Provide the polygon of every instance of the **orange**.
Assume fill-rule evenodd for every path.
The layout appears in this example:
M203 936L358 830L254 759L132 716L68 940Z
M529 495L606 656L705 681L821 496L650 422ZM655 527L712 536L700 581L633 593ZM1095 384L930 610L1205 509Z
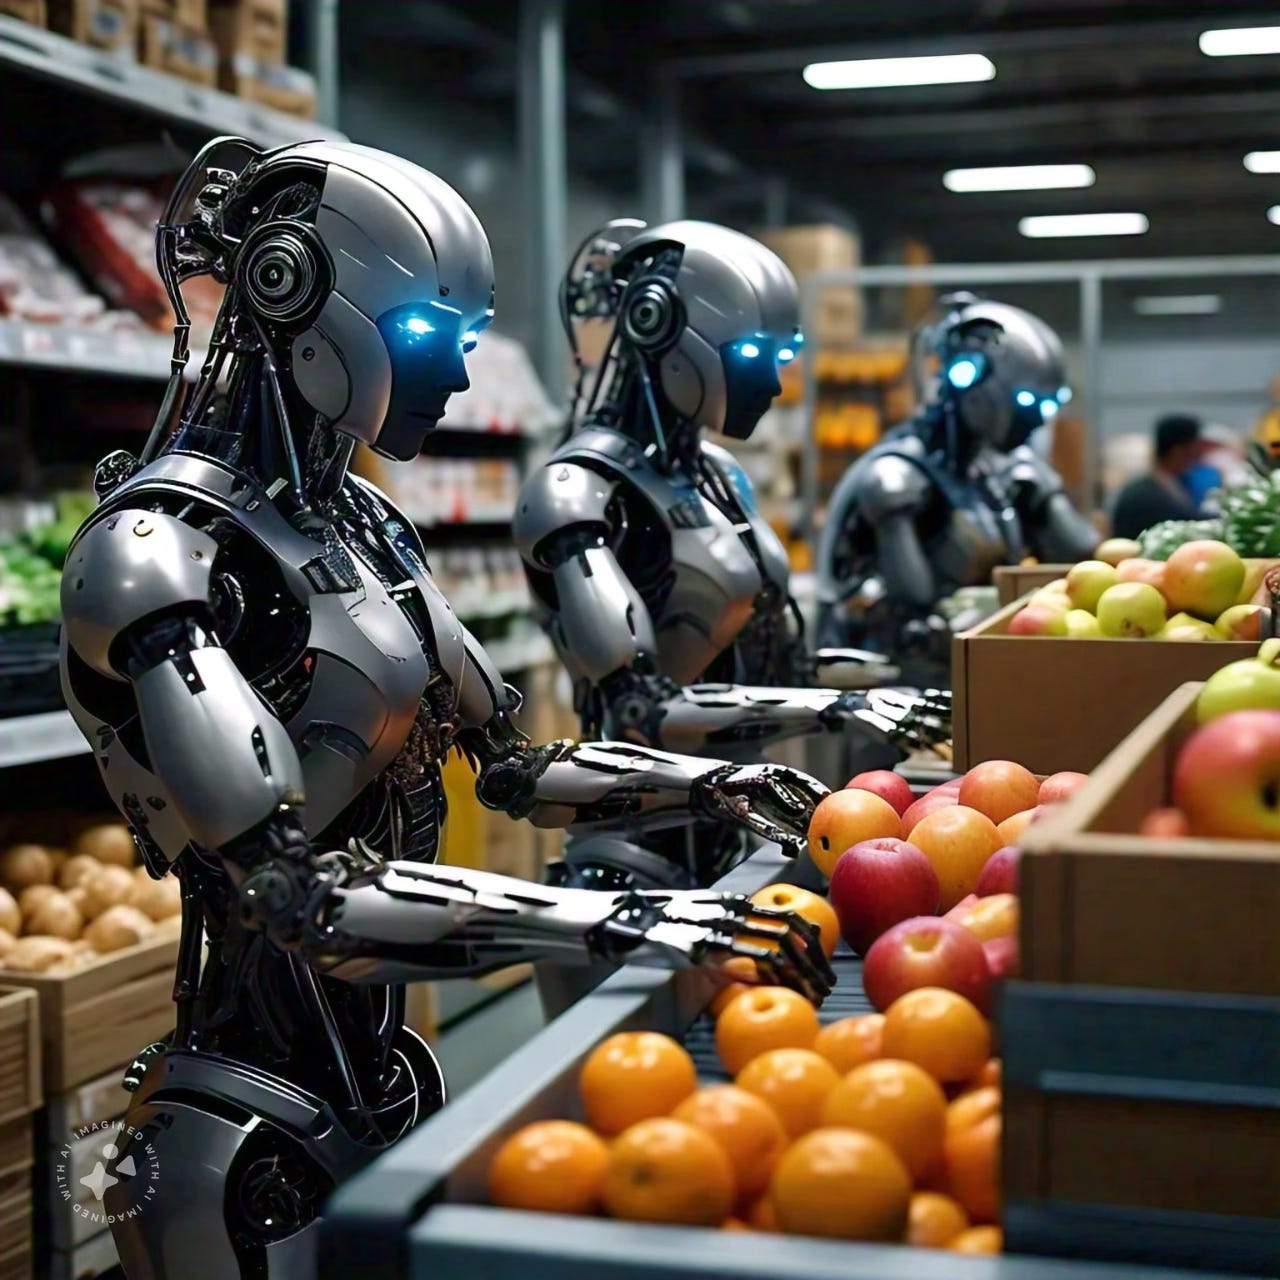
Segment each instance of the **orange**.
M673 1110L672 1116L700 1128L720 1144L728 1157L735 1173L738 1198L754 1199L764 1191L777 1161L787 1146L788 1138L781 1122L770 1106L757 1096L733 1085L718 1085L698 1090Z
M814 893L794 885L780 883L767 886L753 895L750 899L754 904L780 910L791 911L801 916L819 930L823 950L829 958L833 954L840 940L839 922L834 909L826 899Z
M1017 846L1028 828L1036 818L1039 810L1033 809L1016 814L997 824L997 831L1003 846Z
M921 1068L910 1062L882 1059L859 1067L847 1074L827 1096L821 1116L823 1127L846 1127L868 1133L883 1140L894 1150L914 1179L936 1165L942 1154L946 1127L947 1101L939 1085Z
M747 1220L752 1229L764 1232L778 1232L779 1228L776 1213L770 1196L766 1193L756 1200L748 1212Z
M753 1229L744 1222L737 1218L731 1217L722 1222L720 1229L725 1231L742 1232L749 1232Z
M1039 801L1040 783L1036 776L1020 764L1005 759L983 762L969 770L962 780L959 792L959 803L982 813L997 825L1013 815L1035 808Z
M993 1086L999 1088L1002 1082L1001 1059L997 1057L988 1060L973 1081L973 1087Z
M703 1130L678 1119L657 1116L630 1126L612 1144L601 1193L603 1206L610 1216L629 1220L705 1226L717 1226L729 1216L734 1200L734 1177L730 1162L720 1145Z
M717 976L718 980L733 979L720 988L708 1007L712 1016L717 1017L736 996L758 985L758 971L755 960L747 956L733 956L726 960L718 967Z
M769 1051L752 1060L737 1076L735 1084L761 1098L772 1107L789 1135L793 1139L818 1126L826 1097L839 1081L839 1075L826 1059L809 1049L782 1048Z
M821 1028L811 1048L832 1063L840 1074L846 1074L854 1068L880 1057L884 1018L882 1014L868 1014L842 1019Z
M802 995L789 989L775 986L761 986L739 994L720 1014L715 1030L717 1048L726 1069L734 1075L754 1058L772 1048L810 1048L818 1035L819 1025L816 1010Z
M949 1248L959 1253L980 1255L1001 1254L1003 1246L1002 1231L998 1226L984 1225L965 1230L949 1243Z
M836 862L847 849L863 841L883 837L901 838L902 820L892 805L874 793L857 790L840 790L827 795L815 808L809 824L809 851L814 864L829 878Z
M962 1207L948 1196L924 1190L912 1196L909 1210L908 1227L904 1243L919 1247L944 1247L970 1226L968 1216Z
M978 1010L964 997L938 987L923 987L904 994L886 1010L882 1049L885 1056L916 1063L942 1084L965 1082L976 1076L990 1056L991 1040L989 1025Z
M1000 1216L1000 1140L1001 1132L1000 1091L992 1087L985 1087L963 1095L949 1105L944 1146L947 1187L951 1195L979 1222L997 1222Z
M629 1032L616 1034L603 1041L587 1058L579 1079L579 1090L588 1123L602 1135L614 1136L641 1119L666 1114L697 1088L696 1068L687 1051L672 1038L653 1032Z
M950 917L985 943L998 937L1017 936L1019 919L1018 897L1010 892L979 898L968 906L960 908Z
M985 863L1004 843L994 824L984 815L962 804L940 808L917 824L911 834L911 843L925 853L938 876L940 889L940 911L944 913L974 891Z
M910 1177L901 1161L888 1145L872 1135L848 1129L820 1128L797 1140L786 1152L774 1172L770 1193L780 1227L787 1232L862 1241L900 1242L906 1228L912 1190Z
M489 1169L490 1200L497 1206L557 1213L588 1214L598 1209L600 1191L609 1159L608 1147L599 1137L583 1125L564 1120L551 1120L529 1124L510 1136L493 1156Z

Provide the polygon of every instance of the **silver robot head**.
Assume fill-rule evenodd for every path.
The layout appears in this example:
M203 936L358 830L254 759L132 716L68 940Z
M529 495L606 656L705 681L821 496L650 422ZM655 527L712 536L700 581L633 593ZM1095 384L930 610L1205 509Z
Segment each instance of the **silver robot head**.
M612 288L609 307L617 317L616 338L622 354L637 356L670 406L687 422L740 439L748 437L781 389L777 366L795 358L801 342L797 285L790 271L774 253L749 236L719 225L685 219L635 231L635 224L611 224L609 229L627 227L608 269Z
M1040 318L1017 307L963 293L942 300L947 312L941 321L920 334L919 344L939 361L936 399L953 404L960 427L993 448L1006 451L1025 443L1034 430L1052 420L1072 395L1066 381L1064 353L1060 339Z
M489 240L474 213L458 193L432 173L388 153L347 143L311 142L263 152L237 139L219 139L201 152L174 194L158 234L158 261L172 296L178 282L197 274L211 274L228 285L222 319L243 338L253 332L272 355L284 383L326 424L391 458L411 459L443 414L448 396L469 386L463 357L493 316L493 268Z

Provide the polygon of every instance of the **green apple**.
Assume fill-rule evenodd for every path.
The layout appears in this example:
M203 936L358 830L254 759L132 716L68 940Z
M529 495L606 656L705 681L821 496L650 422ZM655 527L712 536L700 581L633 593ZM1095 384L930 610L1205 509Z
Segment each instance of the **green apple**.
M1141 545L1135 540L1120 538L1111 538L1102 542L1096 549L1094 555L1095 559L1113 566L1118 566L1120 562L1127 559L1141 557Z
M1107 589L1098 601L1097 618L1101 635L1110 638L1144 638L1156 635L1164 628L1166 621L1165 600L1156 588L1146 583L1122 582Z
M1280 639L1272 638L1263 642L1256 657L1235 662L1221 668L1206 681L1197 700L1196 713L1198 721L1202 724L1223 715L1242 710L1280 710Z
M1072 609L1066 615L1065 619L1067 636L1071 638L1101 638L1101 633L1097 619L1093 614L1083 609Z
M1261 606L1252 604L1238 604L1224 611L1216 621L1215 628L1224 639L1238 641L1256 641L1261 638L1263 623L1270 611Z
M1074 609L1094 612L1099 599L1105 590L1118 583L1117 569L1110 564L1097 560L1085 560L1071 567L1066 577L1066 591Z
M1062 637L1067 634L1065 610L1044 603L1032 601L1010 619L1007 634L1014 636Z
M1187 642L1219 641L1223 638L1212 625L1185 613L1177 613L1170 618L1158 638L1166 641Z
M1255 595L1262 586L1264 578L1269 569L1275 567L1278 562L1272 559L1246 558L1244 562L1245 568L1245 577L1237 598L1237 604L1248 604L1253 602Z
M1170 607L1176 611L1185 611L1201 619L1214 620L1237 601L1245 579L1246 565L1233 549L1222 542L1210 540L1198 540L1184 544L1175 550L1166 563L1162 589Z

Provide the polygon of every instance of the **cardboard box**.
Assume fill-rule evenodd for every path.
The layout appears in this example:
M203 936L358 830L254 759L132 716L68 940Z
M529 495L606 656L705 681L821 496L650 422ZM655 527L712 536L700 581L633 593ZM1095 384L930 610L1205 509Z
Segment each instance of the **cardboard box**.
M314 118L316 111L316 90L314 77L302 70L278 64L261 62L246 54L237 54L230 62L224 61L221 65L218 86L234 95L284 113L309 119Z
M0 14L8 15L41 27L47 25L47 13L45 0L0 0Z
M144 65L163 71L189 81L211 87L216 86L218 75L218 54L212 40L200 29L180 25L166 18L148 16L144 19L141 59Z
M167 19L182 26L207 32L208 22L208 6L205 0L140 0L140 13L143 20L151 16Z
M861 259L859 237L850 230L830 224L815 224L769 229L760 232L757 238L784 261L798 279L820 272L858 267Z
M137 40L139 17L137 0L48 0L47 10L50 28L82 43L133 58Z
M958 773L988 759L1011 759L1042 775L1065 770L1090 771L1173 690L1190 680L1204 680L1223 665L1256 654L1258 644L1241 642L1173 643L1158 641L1013 637L1007 634L1009 622L1022 605L1015 601L976 627L952 638L952 661L954 766Z
M287 57L288 0L212 0L209 15L209 28L217 44L224 64L228 64L238 55L245 55L254 61L271 65L283 65Z
M993 571L992 582L996 589L998 602L1002 608L1038 589L1064 577L1070 569L1070 565L1025 564L1013 566L999 566Z
M1280 998L1280 847L1273 843L1231 840L1155 840L1135 834L1149 811L1168 804L1170 779L1179 748L1195 728L1194 703L1201 685L1191 682L1173 690L1097 768L1089 785L1048 821L1035 824L1025 836L1021 884L1022 969L1027 980ZM1164 646L1202 650L1209 645Z

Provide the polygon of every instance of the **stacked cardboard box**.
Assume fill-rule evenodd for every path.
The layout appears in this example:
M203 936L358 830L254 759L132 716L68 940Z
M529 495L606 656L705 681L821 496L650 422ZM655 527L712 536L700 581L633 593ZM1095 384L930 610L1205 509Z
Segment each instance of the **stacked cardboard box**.
M760 233L760 240L780 256L801 283L809 276L830 271L854 269L860 262L860 243L856 234L840 226L820 224L772 229ZM808 320L810 332L806 335L812 344L844 346L855 344L863 332L863 303L861 291L851 284L824 288L818 297L812 317Z
M45 26L47 22L47 13L45 0L0 0L0 14L15 17L38 26Z
M212 87L217 83L218 50L208 33L208 15L205 0L141 0L140 53L144 64L194 82Z
M139 0L47 0L47 14L49 28L78 41L129 58L134 57L139 27Z
M210 25L219 56L218 85L226 91L274 109L308 118L314 116L316 103L314 79L305 72L287 65L287 0L211 0Z

